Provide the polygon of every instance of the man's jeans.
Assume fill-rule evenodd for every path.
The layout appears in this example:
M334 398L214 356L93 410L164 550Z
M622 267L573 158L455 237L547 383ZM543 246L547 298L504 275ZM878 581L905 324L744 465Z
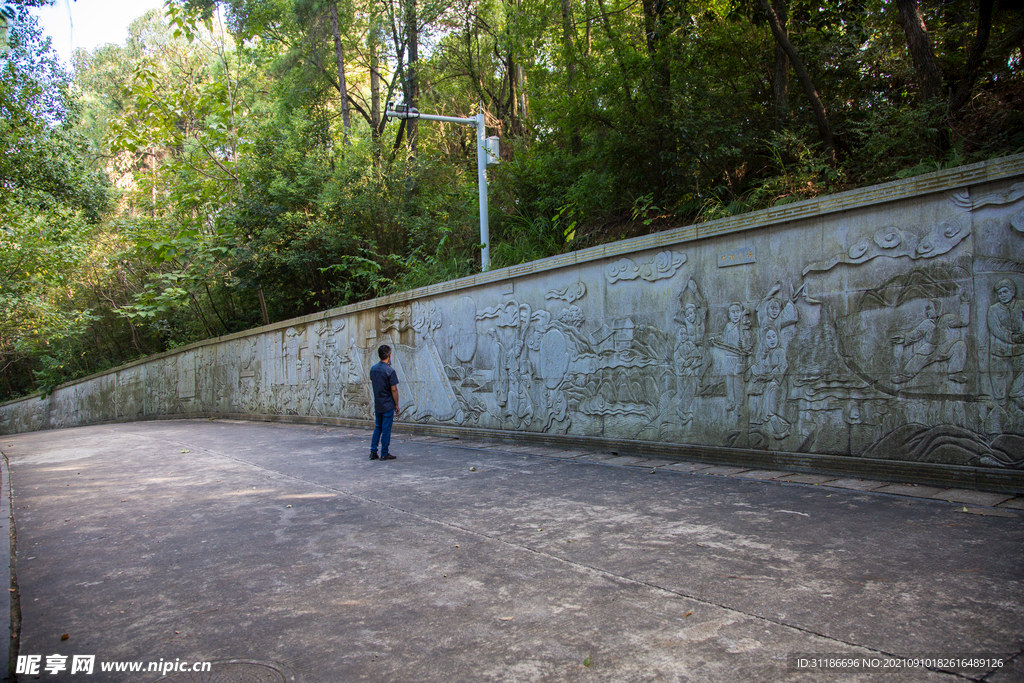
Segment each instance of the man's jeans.
M378 449L378 443L380 443L382 449L380 453L381 457L388 455L392 427L395 411L393 409L383 413L375 412L375 427L371 442L371 452L376 453Z

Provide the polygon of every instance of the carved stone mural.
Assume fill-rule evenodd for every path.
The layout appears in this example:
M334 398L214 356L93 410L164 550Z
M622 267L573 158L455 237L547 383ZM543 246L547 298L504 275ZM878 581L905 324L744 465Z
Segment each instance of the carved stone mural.
M78 392L78 385L72 385L56 389L50 397L50 427L56 429L75 426L81 423L79 411Z
M681 426L690 425L693 419L693 405L708 368L709 355L705 346L706 328L707 304L694 281L690 280L680 297L680 309L673 321L678 325L675 345L672 352L675 380L675 414ZM665 417L671 418L671 412L664 415L669 406L659 406L659 412Z
M120 419L133 420L144 416L145 385L144 368L137 366L122 370L116 374L116 398L115 402L116 408L116 417Z
M198 345L61 388L45 401L31 399L0 406L0 428L7 432L172 414L213 413L371 419L367 372L381 343L391 344L404 408L400 421L486 429L853 456L980 467L1024 468L1024 185L1019 175L970 187L950 186L922 196L851 207L815 218L723 233L704 240L644 237L645 249L604 256L584 250L573 265L525 270L512 282L496 278L432 288L430 296L393 298L388 306L358 305L315 320L298 320L210 345Z
M993 287L995 301L988 308L986 320L988 335L988 363L990 391L993 402L1001 411L1011 413L1017 418L1024 407L1024 302L1018 297L1016 282L1009 277L999 278Z
M616 261L607 266L605 274L610 285L620 281L639 279L650 282L672 277L675 273L687 260L687 255L671 251L665 251L658 254L654 258L639 265L629 258L623 258Z

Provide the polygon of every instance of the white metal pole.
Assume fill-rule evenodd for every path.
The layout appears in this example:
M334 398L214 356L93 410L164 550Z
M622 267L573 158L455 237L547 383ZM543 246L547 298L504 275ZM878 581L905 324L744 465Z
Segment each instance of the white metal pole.
M481 263L482 273L490 270L489 245L489 229L487 183L486 171L487 159L485 118L482 106L476 118L478 180L479 192L480 230L481 246Z
M420 119L472 125L476 127L480 223L481 255L481 266L483 273L490 270L489 245L489 230L486 168L488 159L488 153L486 147L486 132L485 117L482 106L475 118L462 118L437 115L421 114L414 109L410 110L393 110L389 104L385 112L385 116L403 119Z

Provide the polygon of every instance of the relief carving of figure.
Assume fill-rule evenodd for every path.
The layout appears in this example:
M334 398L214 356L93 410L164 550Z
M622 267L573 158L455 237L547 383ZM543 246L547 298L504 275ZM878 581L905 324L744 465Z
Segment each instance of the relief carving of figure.
M941 300L932 298L926 303L925 318L909 331L893 337L894 355L899 370L893 379L896 384L905 384L914 379L926 366L948 360L948 374L950 381L960 384L967 383L967 377L963 372L967 357L967 347L956 330L967 327L966 309L970 302L962 301L960 314L941 314Z
M529 359L524 355L525 345L523 340L517 337L512 340L510 346L506 347L498 338L497 331L492 328L487 333L495 338L498 349L498 362L496 370L496 396L498 404L502 409L500 418L512 421L517 428L532 421L533 407L529 392L532 380Z
M705 330L703 310L698 313L697 303L685 304L682 324L677 333L677 338L673 353L678 402L676 410L683 424L689 424L693 418L692 404L697 392L701 374L705 364L704 342Z
M535 317L529 305L510 301L500 307L489 308L477 313L477 320L497 318L497 328L488 328L487 335L494 339L496 349L495 380L495 395L500 413L496 417L501 420L511 422L514 428L529 427L534 415L534 404L531 394L533 383L533 374L525 340L530 338L531 322Z
M722 352L720 364L721 372L725 377L728 403L727 412L736 412L740 411L745 401L744 388L744 376L746 365L752 346L751 323L740 302L733 302L728 310L729 319L721 334L711 339L712 343Z
M347 415L364 415L370 412L372 399L368 391L368 380L362 375L361 367L365 364L360 362L364 357L354 345L347 349L343 349L339 354L337 368L341 390L342 411Z
M280 388L281 407L285 412L293 414L298 412L298 388L302 383L304 372L303 362L299 348L301 332L294 327L288 327L285 332L282 340L281 355L283 366L283 377L284 381Z
M238 392L238 403L244 412L255 413L260 413L259 399L260 379L256 371L257 343L256 338L247 338L240 341L241 346L239 352Z
M338 344L335 349L336 355L327 365L326 371L328 390L328 396L325 400L325 407L329 415L345 415L347 406L345 391L350 370L351 360L345 348L337 348Z
M763 332L763 344L756 361L749 369L750 384L748 392L751 396L750 424L767 424L776 439L783 439L789 436L791 424L782 416L784 402L787 395L786 375L788 368L785 349L780 346L780 334L774 326L768 326Z
M504 369L507 373L508 380L507 403L504 417L511 419L517 428L523 425L529 425L532 420L534 411L529 391L532 383L532 375L530 371L528 359L524 357L525 343L520 339L516 339L508 351Z
M507 404L507 400L509 385L509 375L507 367L508 355L504 345L498 335L498 331L494 328L488 328L487 332L487 336L493 338L497 349L496 353L495 374L494 378L495 384L495 396L499 407L504 408Z
M344 349L338 349L342 342L338 339L346 323L344 319L333 321L319 321L314 329L316 340L311 367L311 373L315 379L310 398L310 414L317 410L324 415L339 415L344 409L344 398L342 392L344 374L348 369L341 366L349 361L346 355L343 360Z
M802 285L784 304L780 295L782 288L781 283L777 283L769 291L755 309L759 328L760 340L763 344L766 330L773 326L778 334L778 345L785 354L789 340L792 335L792 326L797 323L799 316L795 301L803 294L806 285Z
M990 337L989 348L990 355L989 368L991 376L992 394L997 403L1007 408L1011 403L1024 410L1024 302L1016 297L1017 291L1015 283L1008 278L1002 278L994 286L997 301L988 308L987 323Z

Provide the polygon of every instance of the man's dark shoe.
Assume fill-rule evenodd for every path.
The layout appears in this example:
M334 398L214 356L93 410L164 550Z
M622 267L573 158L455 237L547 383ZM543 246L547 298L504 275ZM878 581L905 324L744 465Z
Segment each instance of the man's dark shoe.
M393 460L397 459L395 455L390 454L388 454L383 456L379 459L387 461L388 460Z
M375 452L371 452L369 458L371 460L378 460L379 458L378 454Z

